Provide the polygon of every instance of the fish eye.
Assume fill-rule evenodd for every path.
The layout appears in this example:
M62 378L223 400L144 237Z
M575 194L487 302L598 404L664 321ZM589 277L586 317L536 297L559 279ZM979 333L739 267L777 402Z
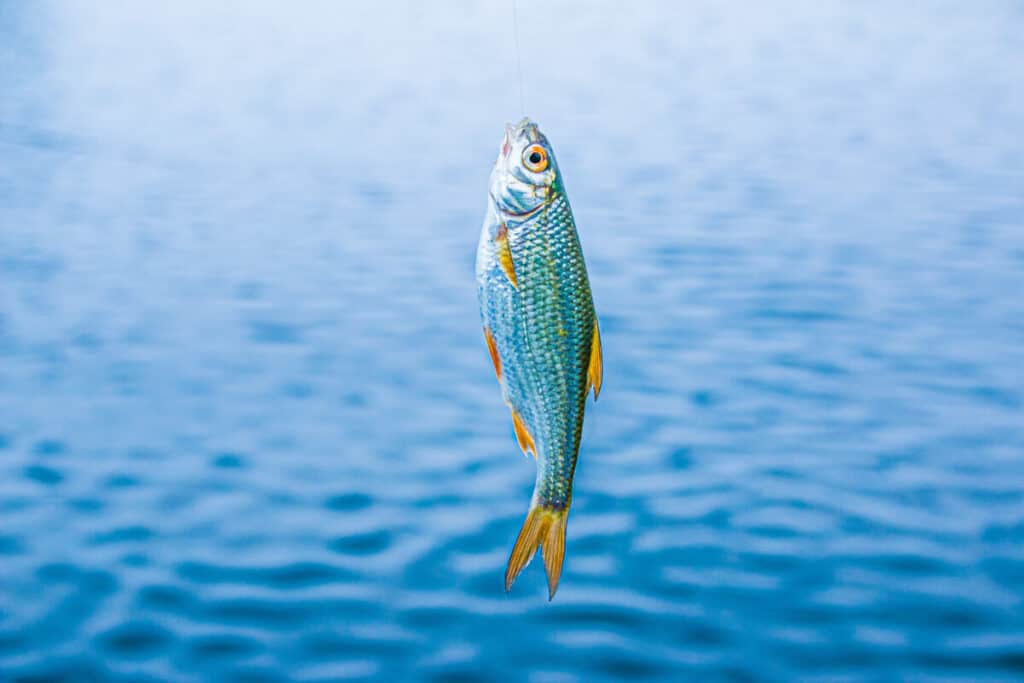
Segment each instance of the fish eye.
M538 144L533 144L526 148L523 153L523 163L528 170L535 173L540 173L547 169L549 164L548 156L544 148Z

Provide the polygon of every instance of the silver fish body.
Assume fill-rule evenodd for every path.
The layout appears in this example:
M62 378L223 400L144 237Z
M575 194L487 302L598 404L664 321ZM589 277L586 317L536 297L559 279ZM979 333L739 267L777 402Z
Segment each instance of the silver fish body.
M497 161L491 175L489 204L478 246L476 270L481 314L487 344L504 397L512 412L514 431L522 449L537 456L537 478L529 513L513 549L506 574L506 591L540 546L546 565L550 597L557 589L564 553L566 521L572 498L572 486L582 430L586 397L592 387L596 398L602 382L601 345L588 276L570 205L550 143L533 122L525 119L515 126L508 126Z

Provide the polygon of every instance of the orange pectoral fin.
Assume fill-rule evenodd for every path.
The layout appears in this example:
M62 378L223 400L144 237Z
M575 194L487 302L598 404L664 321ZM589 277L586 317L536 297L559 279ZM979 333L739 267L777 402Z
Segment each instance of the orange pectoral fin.
M493 364L497 377L500 383L502 376L502 369L501 362L494 339L489 327L484 326L484 330L485 338L489 354Z
M595 401L597 399L601 389L603 377L603 368L602 347L601 343L598 323L595 318L592 336L590 361L587 373L589 385L593 388Z
M512 417L515 434L519 445L525 455L532 453L535 458L537 457L536 448L534 441L521 418L516 411L512 408Z
M508 229L503 223L499 228L494 239L497 258L499 264L513 286L518 289L518 284L513 262L511 250L508 239Z

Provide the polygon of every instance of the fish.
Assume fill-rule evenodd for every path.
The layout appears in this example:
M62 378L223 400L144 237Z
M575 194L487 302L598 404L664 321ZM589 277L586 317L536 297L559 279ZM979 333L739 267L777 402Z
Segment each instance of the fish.
M507 124L496 163L490 175L488 204L477 250L476 276L485 343L506 403L510 409L514 435L524 455L532 454L536 460L536 482L527 515L511 551L505 574L506 593L540 547L544 562L550 602L558 587L564 559L567 523L587 397L592 390L596 401L603 381L603 360L599 327L583 253L560 170L550 142L531 119L525 118L515 125Z

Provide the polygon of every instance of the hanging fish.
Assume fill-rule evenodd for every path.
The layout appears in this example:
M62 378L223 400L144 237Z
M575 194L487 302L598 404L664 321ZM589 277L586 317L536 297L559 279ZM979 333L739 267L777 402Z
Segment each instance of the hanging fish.
M536 483L528 514L511 552L505 576L506 591L541 547L551 599L556 592L563 564L567 518L572 498L572 485L583 423L586 398L592 388L596 400L602 384L602 352L598 326L584 259L563 182L550 143L533 122L525 118L515 126L507 125L500 152L490 177L489 202L477 252L476 271L485 341L506 402L511 409L514 432L523 454L532 453L537 461Z

